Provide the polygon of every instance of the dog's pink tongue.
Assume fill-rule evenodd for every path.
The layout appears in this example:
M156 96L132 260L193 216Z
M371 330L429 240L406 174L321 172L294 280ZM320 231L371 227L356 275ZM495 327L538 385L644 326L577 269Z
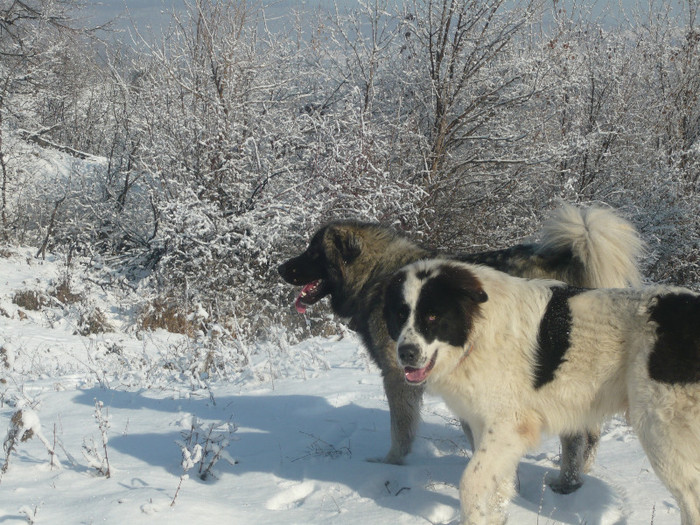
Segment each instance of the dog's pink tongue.
M425 380L427 376L427 370L430 365L427 365L426 367L419 369L409 367L405 367L404 371L406 380L410 382L414 382L416 383L421 382Z
M306 305L304 305L301 301L301 296L300 296L296 298L295 305L296 311L300 314L304 314L306 311Z
M315 281L304 286L302 290L298 296L295 302L295 307L298 313L303 314L306 312L306 305L302 301L303 297L307 295L308 291L314 288L318 283Z

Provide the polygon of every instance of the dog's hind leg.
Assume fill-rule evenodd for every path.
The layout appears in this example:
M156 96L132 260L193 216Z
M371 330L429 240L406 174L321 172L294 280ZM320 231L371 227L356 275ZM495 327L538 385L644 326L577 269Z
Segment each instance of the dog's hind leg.
M656 474L664 483L674 497L680 509L682 525L700 525L700 403L700 387L696 385L665 385L648 380L636 382L636 390L631 391L629 416L633 426Z
M674 497L681 511L681 525L700 525L700 456L689 457L690 448L698 448L696 443L685 441L681 442L673 437L671 432L666 431L657 432L658 428L650 431L645 429L639 431L640 440L655 471Z
M420 410L424 388L420 386L406 384L402 371L400 375L392 370L384 375L384 386L389 405L391 426L391 449L382 461L393 464L402 464L406 455L410 452L420 423Z
M569 494L577 490L583 484L582 475L590 470L595 459L596 452L600 436L600 432L598 428L597 430L571 435L561 435L560 438L562 447L560 476L549 485L554 492L562 494Z

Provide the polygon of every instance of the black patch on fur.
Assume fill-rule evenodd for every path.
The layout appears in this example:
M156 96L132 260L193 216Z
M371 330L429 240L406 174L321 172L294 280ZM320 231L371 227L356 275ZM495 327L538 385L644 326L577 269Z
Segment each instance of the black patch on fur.
M385 293L384 305L384 309L383 313L389 336L396 342L410 314L410 309L404 298L403 290L406 279L406 274L403 270L394 275L387 286Z
M583 263L575 256L570 248L562 248L544 252L538 244L519 244L505 249L481 252L470 254L459 254L453 257L459 261L477 264L482 264L515 276L532 277L546 276L552 278L562 279L566 275L568 280L573 276L581 276L584 270Z
M506 272L519 265L515 261L524 262L532 259L535 255L535 245L521 244L506 249L487 251L468 254L464 253L456 255L454 258L460 261L476 264L481 264Z
M672 384L684 384L700 382L700 297L689 293L673 293L671 294L658 296L656 304L650 309L650 319L658 325L656 330L657 340L649 357L648 370L650 377L655 381Z
M474 318L479 312L479 303L485 302L488 298L476 276L470 270L450 265L444 265L436 275L425 282L421 289L416 306L416 312L415 327L428 342L438 339L454 346L463 346L466 342L473 323Z
M536 364L534 372L534 388L538 389L553 380L557 369L565 361L564 357L570 345L570 339L572 320L572 316L568 301L572 297L585 290L579 288L564 286L562 287L551 287L552 295L540 323L538 334L538 345L536 355Z

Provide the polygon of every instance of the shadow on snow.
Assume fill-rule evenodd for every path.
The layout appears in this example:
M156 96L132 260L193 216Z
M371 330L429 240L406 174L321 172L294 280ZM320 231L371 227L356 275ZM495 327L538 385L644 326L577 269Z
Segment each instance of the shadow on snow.
M269 473L278 478L297 481L314 480L342 485L383 507L419 515L430 510L424 507L440 504L458 509L459 504L456 487L468 460L465 454L466 441L458 428L452 425L423 422L414 449L405 466L368 462L367 458L382 457L389 447L389 419L387 410L360 406L354 403L334 407L325 397L310 395L278 395L271 393L203 398L161 399L137 392L93 389L78 392L76 402L92 406L96 398L102 400L113 418L118 414L127 417L133 411L154 411L153 416L168 422L162 432L139 433L132 425L122 434L110 437L109 447L177 476L182 475L179 441L188 425L182 422L191 413L204 423L233 421L238 427L227 450L238 462L235 466L222 460L213 468L219 483L234 483L229 476L243 476L248 473ZM590 515L592 502L604 509L613 499L612 489L601 480L587 476L583 488L568 497L555 494L542 483L559 475L556 467L549 468L522 461L518 470L520 493L514 504L550 519L566 523L581 523L581 515ZM163 414L173 414L169 420Z

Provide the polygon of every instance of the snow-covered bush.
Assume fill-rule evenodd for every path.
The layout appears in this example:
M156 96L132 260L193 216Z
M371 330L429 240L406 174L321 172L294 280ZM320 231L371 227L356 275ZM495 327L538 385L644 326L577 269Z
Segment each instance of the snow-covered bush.
M26 442L35 437L43 444L49 455L51 468L60 468L61 466L56 455L54 448L43 434L40 420L36 411L28 406L15 411L10 420L7 434L3 442L3 448L5 452L5 460L0 471L0 475L6 473L9 468L11 454L16 451L17 446L21 443Z

